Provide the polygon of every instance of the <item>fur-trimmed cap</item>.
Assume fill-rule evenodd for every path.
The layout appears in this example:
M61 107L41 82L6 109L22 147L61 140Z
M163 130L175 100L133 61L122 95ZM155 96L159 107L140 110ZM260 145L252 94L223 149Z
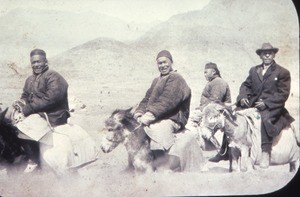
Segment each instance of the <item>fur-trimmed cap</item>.
M40 49L35 49L30 52L30 57L34 56L35 55L41 55L45 57L46 59L46 52L44 50Z
M156 58L156 60L161 57L166 57L171 60L172 63L173 61L172 56L170 52L166 50L163 50L159 52Z

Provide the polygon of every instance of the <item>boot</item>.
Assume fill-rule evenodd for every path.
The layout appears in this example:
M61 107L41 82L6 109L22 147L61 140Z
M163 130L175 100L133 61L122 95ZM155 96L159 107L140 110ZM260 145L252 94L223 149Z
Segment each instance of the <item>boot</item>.
M227 141L227 136L224 134L223 136L221 148L219 153L216 154L218 155L213 156L215 157L209 158L210 163L211 162L218 162L222 160L229 160L228 146L229 146L228 142Z
M218 152L217 155L213 156L215 157L209 158L210 163L211 162L218 162L222 160L226 160L224 161L229 160L229 155L227 153L223 155L220 155Z
M260 168L267 169L269 166L270 160L270 156L269 152L266 152L264 151L263 150L261 159L260 164Z

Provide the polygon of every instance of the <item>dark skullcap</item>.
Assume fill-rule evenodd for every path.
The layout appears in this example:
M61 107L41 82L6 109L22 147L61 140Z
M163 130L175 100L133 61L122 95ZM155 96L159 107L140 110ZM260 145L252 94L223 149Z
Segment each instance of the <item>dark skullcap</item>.
M46 54L44 50L40 49L35 49L31 51L30 56L31 57L34 55L41 55L45 57L46 59Z
M205 69L210 69L208 68L213 69L215 70L217 75L220 77L221 77L220 72L216 64L211 62L210 62L205 65Z
M172 56L169 51L165 50L163 50L159 52L157 56L156 60L161 57L166 57L171 60L172 64L173 62Z

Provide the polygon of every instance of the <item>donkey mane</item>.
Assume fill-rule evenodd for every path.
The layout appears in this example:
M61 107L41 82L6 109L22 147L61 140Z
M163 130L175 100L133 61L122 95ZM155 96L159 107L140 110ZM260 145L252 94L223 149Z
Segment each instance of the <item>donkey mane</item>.
M120 119L120 121L124 126L125 127L130 131L131 131L139 125L139 123L134 119L132 111L133 108L132 107L130 108L123 110L125 109L117 109L112 113L111 117L113 117L117 114Z

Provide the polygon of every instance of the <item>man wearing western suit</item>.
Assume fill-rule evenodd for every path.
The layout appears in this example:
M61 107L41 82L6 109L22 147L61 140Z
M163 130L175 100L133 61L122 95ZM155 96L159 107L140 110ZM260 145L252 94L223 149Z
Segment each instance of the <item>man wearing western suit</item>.
M237 105L243 108L254 107L258 109L261 115L262 122L261 127L261 132L262 142L261 146L262 150L262 158L260 164L260 168L268 168L269 164L270 154L272 147L273 138L279 134L281 130L290 125L295 120L289 114L285 107L285 103L289 97L291 84L290 72L286 69L277 64L274 60L275 56L279 49L274 47L269 43L264 43L261 48L255 51L262 61L262 64L252 67L249 72L249 75L242 84L237 99Z

